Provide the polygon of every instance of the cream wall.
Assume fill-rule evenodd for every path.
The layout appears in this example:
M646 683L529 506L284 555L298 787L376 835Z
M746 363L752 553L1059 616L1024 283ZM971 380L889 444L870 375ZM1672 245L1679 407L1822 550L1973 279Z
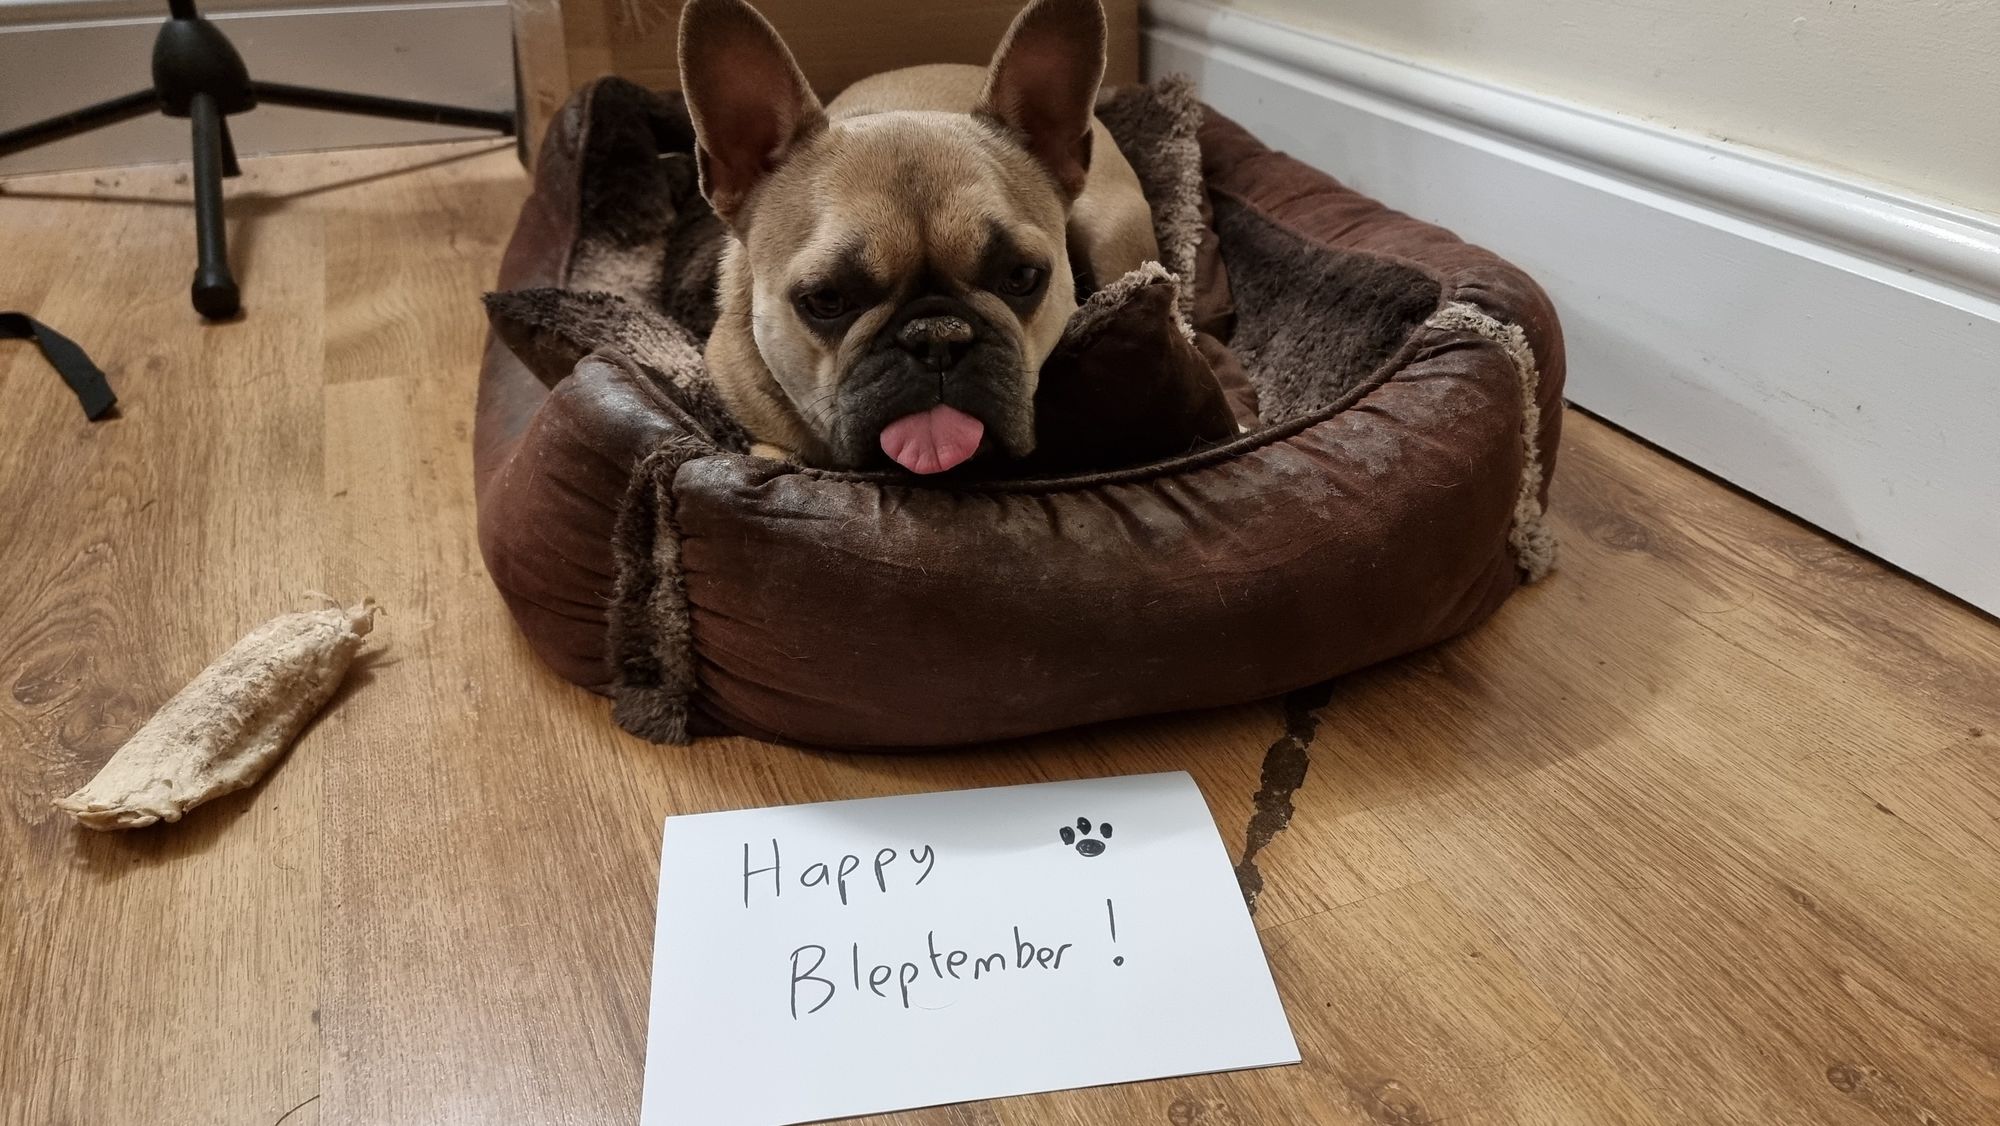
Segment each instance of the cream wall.
M2000 0L1217 0L1221 5L1472 76L1746 144L1968 207L2000 214Z

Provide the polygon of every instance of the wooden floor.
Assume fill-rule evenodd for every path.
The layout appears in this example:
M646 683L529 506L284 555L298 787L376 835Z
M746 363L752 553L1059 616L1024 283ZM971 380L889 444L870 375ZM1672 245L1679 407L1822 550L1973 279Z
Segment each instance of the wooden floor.
M1258 853L1258 921L1306 1065L950 1107L881 1121L969 1126L1163 1122L1172 1126L1666 1124L1988 1124L2000 1122L2000 627L1580 416L1572 415L1554 492L1562 569L1467 639L1336 683L1328 696L1096 729L988 751L907 757L816 754L736 740L654 748L616 732L602 701L555 681L518 640L474 548L469 429L484 288L526 186L509 147L484 144L247 161L230 207L248 319L204 328L186 307L192 235L183 168L17 179L0 187L0 308L28 309L88 346L116 380L123 417L91 426L31 348L0 343L0 1122L28 1124L628 1123L638 1112L660 819L671 812L1177 768L1192 769L1234 849L1244 841L1259 786L1309 763L1289 825ZM244 630L315 589L382 600L384 650L265 783L171 826L121 836L80 831L47 804L84 781L145 716Z

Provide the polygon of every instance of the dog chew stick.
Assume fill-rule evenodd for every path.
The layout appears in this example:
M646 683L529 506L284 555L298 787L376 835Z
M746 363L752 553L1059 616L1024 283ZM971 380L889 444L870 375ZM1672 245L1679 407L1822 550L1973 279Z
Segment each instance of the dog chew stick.
M376 603L365 599L359 606L292 613L272 619L245 636L164 705L115 754L87 785L53 804L88 828L103 830L140 828L161 821L173 822L205 801L253 784L275 763L298 733L336 691L374 622Z

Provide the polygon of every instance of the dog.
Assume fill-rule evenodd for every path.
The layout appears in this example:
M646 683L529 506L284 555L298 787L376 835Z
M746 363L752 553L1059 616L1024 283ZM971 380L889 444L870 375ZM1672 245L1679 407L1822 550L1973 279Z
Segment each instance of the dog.
M753 437L753 452L801 464L851 470L900 467L917 474L945 473L977 456L1025 458L1036 446L1034 403L1039 371L1093 279L1112 280L1158 256L1149 210L1135 173L1092 113L1105 67L1106 20L1098 0L1034 0L1016 17L988 66L924 65L862 79L823 107L776 30L744 0L688 0L678 39L682 87L697 139L700 191L729 230L718 271L717 322L706 347L705 362L722 398Z

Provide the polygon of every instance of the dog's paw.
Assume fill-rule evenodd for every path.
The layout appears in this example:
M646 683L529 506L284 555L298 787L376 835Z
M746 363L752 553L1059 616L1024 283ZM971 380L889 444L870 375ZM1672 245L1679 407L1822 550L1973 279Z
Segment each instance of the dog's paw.
M1113 829L1109 823L1102 823L1094 828L1097 835L1093 837L1093 825L1088 819L1079 817L1074 829L1065 825L1059 831L1060 840L1066 845L1073 845L1078 853L1086 857L1094 857L1102 854L1107 848L1106 842L1112 835Z

